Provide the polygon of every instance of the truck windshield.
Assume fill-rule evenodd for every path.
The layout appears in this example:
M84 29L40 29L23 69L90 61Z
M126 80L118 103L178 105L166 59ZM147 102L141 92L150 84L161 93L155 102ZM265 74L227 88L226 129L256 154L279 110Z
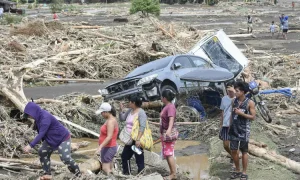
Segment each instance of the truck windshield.
M207 55L213 62L216 65L226 69L233 73L235 75L236 75L244 68L226 51L225 50L219 40L215 37L213 38L207 42L202 46Z

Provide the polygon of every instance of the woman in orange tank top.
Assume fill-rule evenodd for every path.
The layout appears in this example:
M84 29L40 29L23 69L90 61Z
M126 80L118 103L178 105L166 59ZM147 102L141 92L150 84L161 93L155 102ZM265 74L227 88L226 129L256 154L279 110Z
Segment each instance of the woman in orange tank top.
M104 119L106 119L106 122L101 126L100 130L99 145L98 149L96 153L100 153L102 165L102 170L108 175L110 175L112 171L113 163L112 165L113 159L114 157L117 152L117 143L116 143L118 132L118 124L116 118L116 112L114 108L109 104L104 102L96 112L97 116L101 114Z

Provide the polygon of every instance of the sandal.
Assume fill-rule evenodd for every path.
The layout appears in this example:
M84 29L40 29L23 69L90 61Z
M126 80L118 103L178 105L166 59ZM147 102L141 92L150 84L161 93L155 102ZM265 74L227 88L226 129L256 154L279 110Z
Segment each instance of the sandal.
M232 166L230 171L231 173L236 172L236 170L235 166Z
M233 172L231 175L230 179L235 179L241 177L241 174L243 173L239 172Z
M241 174L240 180L248 180L248 175L246 174Z

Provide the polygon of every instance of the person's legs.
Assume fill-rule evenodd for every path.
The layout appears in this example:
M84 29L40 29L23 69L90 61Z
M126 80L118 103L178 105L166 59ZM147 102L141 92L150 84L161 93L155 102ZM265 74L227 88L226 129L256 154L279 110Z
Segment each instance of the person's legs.
M129 174L129 169L131 172L130 161L130 160L134 152L132 151L131 146L132 145L125 145L125 146L121 155L122 163L123 174Z
M237 150L231 150L232 154L232 156L236 169L237 172L240 172L239 159L239 155Z
M142 154L138 155L138 154L134 152L135 157L137 166L138 166L138 173L139 173L145 168L144 161L144 152L141 148L142 152Z
M112 170L111 165L111 163L102 163L102 169L106 174L107 175L111 174Z
M245 154L243 151L242 156L242 158L243 172L241 173L246 174L248 162L248 153L246 152Z
M230 147L232 155L233 160L235 165L235 170L231 175L231 179L235 179L240 177L241 175L239 161L239 151L238 151L240 143L239 141L230 141Z
M76 163L71 157L71 139L68 139L60 144L58 148L58 152L61 160L64 164L68 166L69 171L76 175L76 176L80 175L80 171L79 167Z
M168 156L166 157L170 170L170 174L169 179L173 180L171 179L176 179L176 167L175 160L173 156Z
M38 151L38 156L39 154L41 164L45 175L51 175L51 171L50 164L51 166L50 158L53 151L53 150L50 146L46 141L43 141L42 145Z
M231 155L230 145L230 141L226 140L228 141L223 141L223 146L226 151Z
M174 156L174 151L175 141L171 142L162 142L162 147L163 157L166 158L167 161L170 169L170 174L168 178L171 179L176 179L176 166Z
M240 143L240 149L242 153L242 160L243 170L242 174L246 175L247 168L248 162L248 142L242 141Z
M113 159L115 155L117 152L118 147L116 146L114 147L106 147L102 148L101 153L102 170L107 174L105 175L110 175L112 173L113 167Z

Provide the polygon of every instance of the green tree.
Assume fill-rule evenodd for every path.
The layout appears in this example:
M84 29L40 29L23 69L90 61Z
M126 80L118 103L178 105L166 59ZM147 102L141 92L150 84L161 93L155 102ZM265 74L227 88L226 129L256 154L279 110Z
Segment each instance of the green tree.
M159 0L131 0L131 4L130 13L132 14L136 13L140 11L146 16L148 16L148 13L153 14L157 16L161 15L160 14L160 5Z
M61 0L52 0L52 2L50 6L50 8L53 14L54 13L61 12L63 8L63 2L65 1Z

